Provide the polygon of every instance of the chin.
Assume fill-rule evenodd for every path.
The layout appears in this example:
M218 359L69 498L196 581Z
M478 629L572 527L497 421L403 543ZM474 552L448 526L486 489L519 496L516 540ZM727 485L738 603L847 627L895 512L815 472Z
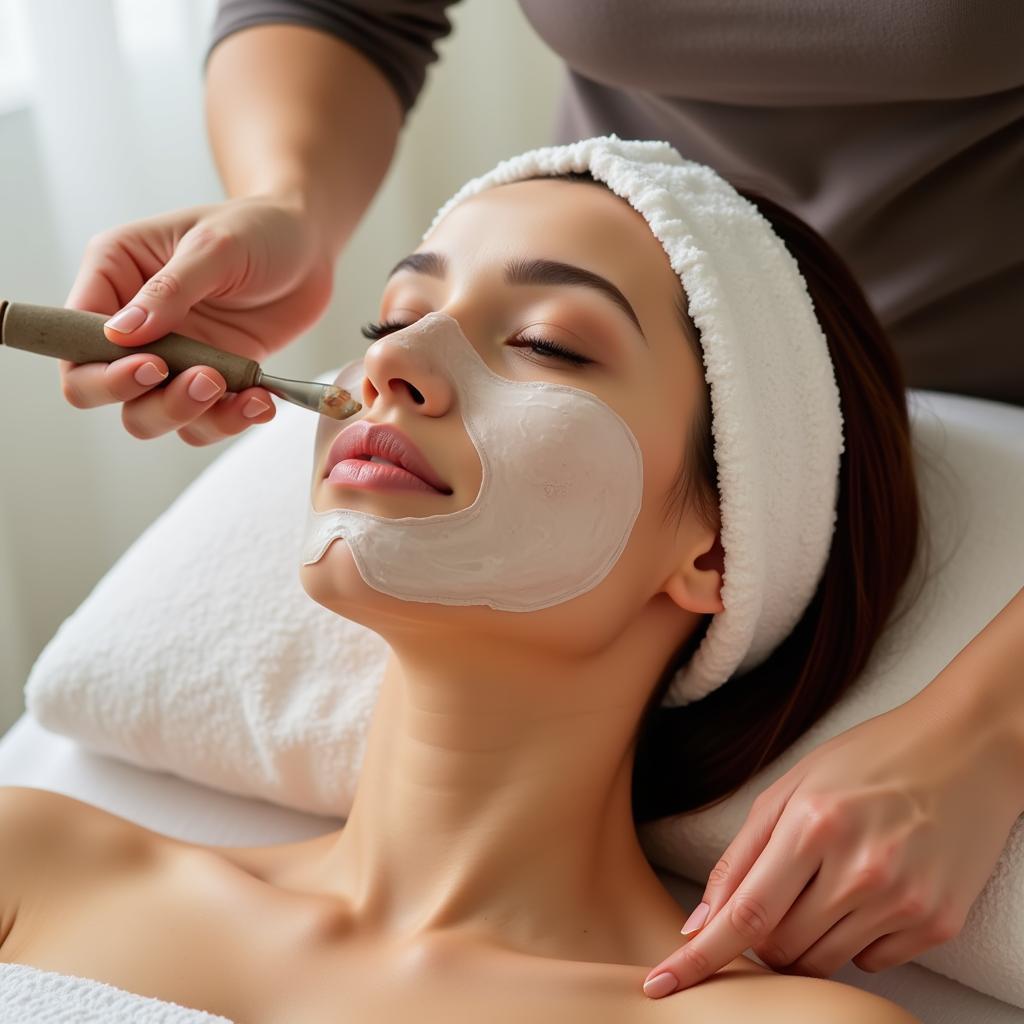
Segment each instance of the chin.
M372 627L372 623L365 621L364 614L372 617L372 607L380 601L392 603L394 599L387 597L368 585L363 579L357 567L350 547L342 537L331 540L322 556L316 562L309 564L301 563L299 567L299 580L307 595L317 603L341 616Z
M376 632L385 638L396 627L407 629L421 627L432 630L455 619L462 620L482 611L478 608L455 607L428 602L408 601L385 594L370 586L360 574L350 547L342 537L331 540L321 558L312 564L299 563L299 583L311 599L336 614Z

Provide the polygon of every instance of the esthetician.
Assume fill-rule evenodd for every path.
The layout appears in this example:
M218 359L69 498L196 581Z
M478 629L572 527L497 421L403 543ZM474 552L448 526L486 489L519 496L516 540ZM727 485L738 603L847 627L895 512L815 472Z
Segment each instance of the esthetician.
M519 0L536 31L568 64L553 143L600 135L667 140L685 157L711 165L736 187L754 189L795 211L830 241L855 271L899 356L908 384L1024 404L1024 192L1021 188L1024 24L1014 0L903 6L793 0L783 20L771 4L697 7L658 0L590 3ZM166 213L103 231L89 242L66 306L113 315L106 336L129 349L175 330L261 362L318 320L330 300L335 262L377 192L448 23L443 0L354 1L221 0L206 65L208 135L229 200ZM904 704L824 743L764 791L710 877L683 946L649 972L673 971L683 989L707 977L749 948L779 971L827 977L850 959L868 972L899 965L957 934L1006 843L1006 825L978 812L996 793L1019 815L1024 808L1024 590L917 696L912 717ZM111 364L60 365L63 395L77 409L119 401L126 430L144 440L175 430L188 445L209 445L275 416L271 398L261 387L229 395L217 370L195 366L155 392L167 369L158 357L128 355ZM839 925L809 893L817 874L860 901L843 922L844 945L829 941ZM795 867L794 843L809 831L815 836L815 867ZM922 811L918 828L887 809L908 802Z

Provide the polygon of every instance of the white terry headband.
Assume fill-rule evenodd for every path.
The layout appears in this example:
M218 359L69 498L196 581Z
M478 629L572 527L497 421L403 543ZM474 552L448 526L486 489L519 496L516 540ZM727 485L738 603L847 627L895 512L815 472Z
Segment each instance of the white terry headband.
M440 208L423 239L457 203L488 188L534 176L588 171L642 214L664 249L687 294L689 315L698 329L710 393L724 555L723 603L693 657L676 673L661 706L682 706L704 697L736 674L761 664L790 633L811 601L828 559L835 522L843 423L838 390L826 341L798 265L763 215L710 167L685 159L666 141L623 141L613 134L560 146L542 147L502 161L490 171L467 182Z

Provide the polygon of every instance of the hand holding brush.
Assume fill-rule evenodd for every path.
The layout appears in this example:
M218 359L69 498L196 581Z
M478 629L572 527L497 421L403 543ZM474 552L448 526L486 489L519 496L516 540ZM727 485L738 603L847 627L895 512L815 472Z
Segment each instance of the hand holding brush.
M122 401L124 426L134 437L153 438L174 429L188 445L206 445L239 433L252 423L266 423L276 414L270 394L308 406L326 386L255 376L261 362L319 319L328 303L333 285L333 258L314 219L293 196L266 193L183 209L132 222L98 234L87 244L76 279L65 302L66 312L92 313L90 329L109 344L106 355L60 356L61 387L67 402L81 409ZM236 359L221 363L212 354L193 347L185 364L171 362L157 343L174 334ZM240 376L228 368L240 359L245 365Z

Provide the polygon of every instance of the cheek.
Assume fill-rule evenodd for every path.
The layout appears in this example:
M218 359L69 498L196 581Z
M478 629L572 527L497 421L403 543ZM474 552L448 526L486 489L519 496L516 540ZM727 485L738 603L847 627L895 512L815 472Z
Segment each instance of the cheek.
M661 584L668 569L677 535L676 509L680 501L678 483L680 467L685 455L682 425L657 425L637 426L637 439L643 453L644 469L643 502L622 560L630 569L635 584L642 589Z
M648 414L644 419L633 426L634 433L641 448L644 468L643 505L640 518L661 522L664 510L676 499L669 494L675 492L681 465L685 459L686 427L677 411L673 410L672 414L659 417ZM663 412L667 406L659 406L652 404L650 412Z
M643 503L624 550L607 577L594 589L562 605L529 615L529 631L535 642L545 642L575 656L584 656L602 650L612 638L621 634L660 590L671 571L677 532L673 515L675 497L670 497L684 451L678 435L669 436L666 430L649 425L647 430L635 435L644 455Z

